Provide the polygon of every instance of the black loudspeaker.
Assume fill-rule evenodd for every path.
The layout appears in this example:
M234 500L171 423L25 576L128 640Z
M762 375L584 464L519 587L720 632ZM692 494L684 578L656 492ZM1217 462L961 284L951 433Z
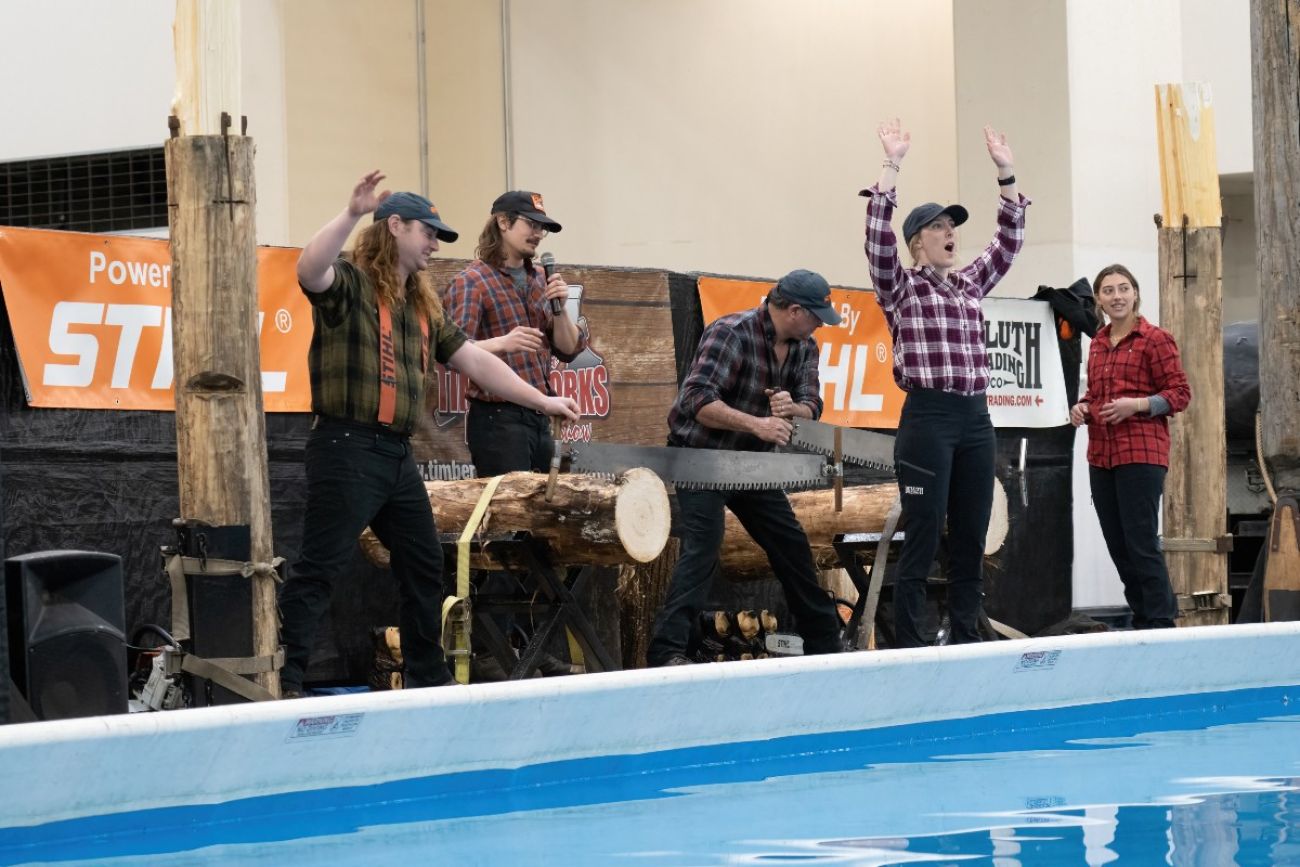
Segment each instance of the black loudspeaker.
M47 551L18 556L5 560L5 593L7 609L9 672L38 719L47 720L121 713L128 711L127 670L123 578L120 556L111 554L85 551Z

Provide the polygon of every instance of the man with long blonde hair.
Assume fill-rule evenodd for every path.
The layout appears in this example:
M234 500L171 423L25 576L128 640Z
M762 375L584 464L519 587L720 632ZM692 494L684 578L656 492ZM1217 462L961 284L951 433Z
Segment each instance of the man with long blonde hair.
M334 579L346 569L360 533L368 524L388 550L399 591L401 642L408 688L444 685L452 681L440 644L443 558L428 497L411 452L409 437L419 423L431 360L453 365L473 381L543 414L576 420L576 404L570 399L548 396L529 386L498 358L467 340L465 333L444 315L425 268L440 242L458 238L428 199L413 193L378 192L384 174L374 170L361 178L344 209L316 233L303 250L297 265L298 280L313 307L314 330L308 357L314 419L304 455L308 488L301 555L280 592L281 636L287 652L280 683L284 697L300 696L315 631L328 605ZM360 218L374 212L374 223L361 232L349 260L338 255Z

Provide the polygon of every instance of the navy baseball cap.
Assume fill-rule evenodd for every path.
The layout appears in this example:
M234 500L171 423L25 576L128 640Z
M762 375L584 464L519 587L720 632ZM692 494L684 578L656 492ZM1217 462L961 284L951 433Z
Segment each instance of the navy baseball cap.
M544 227L551 233L559 233L562 228L560 224L548 216L545 211L543 198L540 194L528 191L510 191L499 196L493 203L491 213L507 213L524 217Z
M789 273L779 280L776 286L781 296L815 314L825 325L838 325L841 321L841 317L829 303L830 287L826 279L819 274L808 270L798 269Z
M440 240L450 243L458 240L458 232L442 222L438 210L429 199L412 192L398 192L390 195L379 205L374 214L374 219L378 221L383 220L392 215L396 215L405 220L417 220L433 228Z
M946 214L952 218L954 225L959 226L966 222L969 216L968 212L963 206L956 204L942 206L937 203L930 202L915 207L908 215L904 222L903 231L905 244L909 244L913 237L924 227L939 217Z

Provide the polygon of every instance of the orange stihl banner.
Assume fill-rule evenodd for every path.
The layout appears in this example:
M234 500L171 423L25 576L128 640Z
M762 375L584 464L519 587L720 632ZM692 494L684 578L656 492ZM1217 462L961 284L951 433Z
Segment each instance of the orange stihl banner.
M1046 301L988 297L983 300L985 347L990 377L987 398L991 419L996 427L1053 427L1068 424L1068 411L1063 370L1051 310ZM873 292L832 288L831 301L844 320L839 326L819 328L814 335L820 349L819 370L824 408L822 420L835 424L856 427L896 428L905 394L894 384L892 369L892 338ZM723 315L753 307L765 297L773 283L702 277L698 283L705 324Z
M169 243L164 240L0 227L0 278L30 405L37 407L174 411L171 316L172 276ZM296 281L297 248L258 248L258 283L262 384L267 412L309 412L310 390L305 360L312 333L311 309Z
M821 327L813 335L820 349L819 370L824 407L822 421L852 427L896 428L905 394L893 384L891 338L881 310L871 292L832 287L831 302L842 317L841 325ZM700 277L698 284L704 321L708 324L721 316L755 307L775 284L713 277Z

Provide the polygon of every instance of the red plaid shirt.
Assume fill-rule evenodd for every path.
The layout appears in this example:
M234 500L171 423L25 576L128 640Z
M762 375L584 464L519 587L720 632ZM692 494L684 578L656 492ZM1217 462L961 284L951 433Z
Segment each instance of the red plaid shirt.
M543 270L536 266L528 279L526 293L518 292L510 273L493 268L482 260L475 260L454 278L446 291L445 304L447 314L471 339L480 340L504 336L518 326L529 326L544 332L546 348L539 352L518 351L508 352L501 357L520 377L545 394L554 394L548 382L552 355L562 361L571 361L587 348L588 335L582 330L576 352L570 354L562 353L549 343L551 325L544 296L546 282ZM481 400L501 402L502 398L491 395L469 381L467 391L470 397Z
M1118 398L1149 398L1157 394L1168 403L1170 415L1184 410L1190 402L1191 391L1181 365L1178 347L1169 333L1139 317L1136 327L1116 345L1111 345L1111 324L1100 328L1089 348L1087 390L1081 402L1089 404L1088 423L1089 440L1087 458L1090 465L1105 469L1136 463L1168 466L1170 443L1167 418L1136 414L1114 424L1106 424L1099 419L1099 408Z

